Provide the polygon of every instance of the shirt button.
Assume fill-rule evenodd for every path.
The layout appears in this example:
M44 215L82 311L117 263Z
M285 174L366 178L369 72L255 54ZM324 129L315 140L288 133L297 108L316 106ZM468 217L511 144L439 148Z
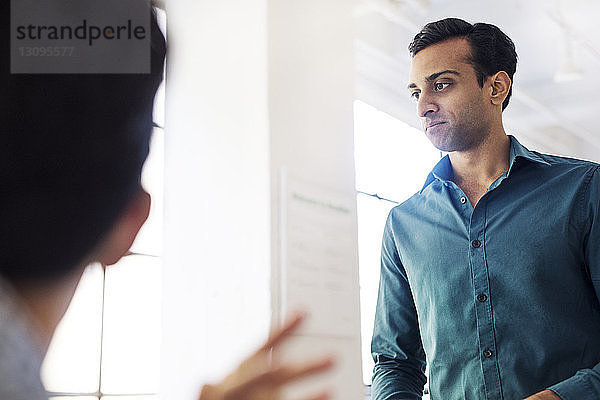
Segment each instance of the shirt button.
M493 356L493 352L491 350L487 349L483 351L483 353L484 357L489 358L491 358Z
M477 296L477 300L480 302L485 302L487 299L488 298L487 295L486 295L482 293L483 294L478 294Z
M481 246L481 242L478 240L473 240L472 242L472 246L475 248L479 248Z
M462 196L460 199L461 204L465 204L467 199L465 198L467 197Z

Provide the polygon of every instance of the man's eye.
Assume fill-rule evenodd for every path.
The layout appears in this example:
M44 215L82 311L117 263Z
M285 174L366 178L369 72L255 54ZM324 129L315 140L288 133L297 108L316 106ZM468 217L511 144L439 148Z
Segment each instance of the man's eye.
M438 82L434 84L434 87L435 91L440 91L444 89L451 84L449 83L444 83Z
M415 91L410 94L412 100L417 101L418 101L419 97L419 92L417 92Z

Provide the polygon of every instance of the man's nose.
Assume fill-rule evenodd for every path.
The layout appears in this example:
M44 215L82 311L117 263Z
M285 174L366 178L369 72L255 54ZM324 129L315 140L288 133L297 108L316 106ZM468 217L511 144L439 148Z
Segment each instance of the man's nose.
M433 101L432 97L426 94L421 93L418 100L417 107L418 115L422 118L427 117L431 113L437 112L439 108L437 104Z

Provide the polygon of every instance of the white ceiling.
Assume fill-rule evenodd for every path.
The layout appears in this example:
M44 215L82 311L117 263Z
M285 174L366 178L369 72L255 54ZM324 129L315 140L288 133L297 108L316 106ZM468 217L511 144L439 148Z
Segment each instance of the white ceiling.
M600 129L596 127L600 120L600 42L600 0L558 0L554 1L532 0L505 0L501 2L488 0L361 0L356 7L357 28L356 33L356 61L358 77L357 97L415 126L419 126L414 103L410 101L406 87L410 60L406 46L425 23L448 17L458 17L471 22L488 22L498 26L515 41L519 60L514 80L514 94L504 116L507 131L516 136L530 148L552 153L568 155L600 161ZM571 44L573 61L582 70L582 80L559 83L553 79L563 60L567 39Z

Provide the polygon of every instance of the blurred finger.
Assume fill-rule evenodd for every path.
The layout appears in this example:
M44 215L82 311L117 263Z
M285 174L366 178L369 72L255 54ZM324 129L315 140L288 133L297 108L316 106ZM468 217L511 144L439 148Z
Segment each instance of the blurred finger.
M275 390L282 388L286 384L311 375L328 370L333 366L333 360L330 358L326 358L322 360L299 366L286 366L278 367L256 375L245 382L243 389L249 391L259 388L265 388L269 387Z
M273 332L267 342L258 350L261 351L269 350L291 335L299 326L305 318L305 314L301 313L296 313L280 329Z
M272 373L274 378L282 385L298 379L329 370L334 364L333 358L325 358L316 362L311 362L306 364L293 366L285 366L274 369Z

